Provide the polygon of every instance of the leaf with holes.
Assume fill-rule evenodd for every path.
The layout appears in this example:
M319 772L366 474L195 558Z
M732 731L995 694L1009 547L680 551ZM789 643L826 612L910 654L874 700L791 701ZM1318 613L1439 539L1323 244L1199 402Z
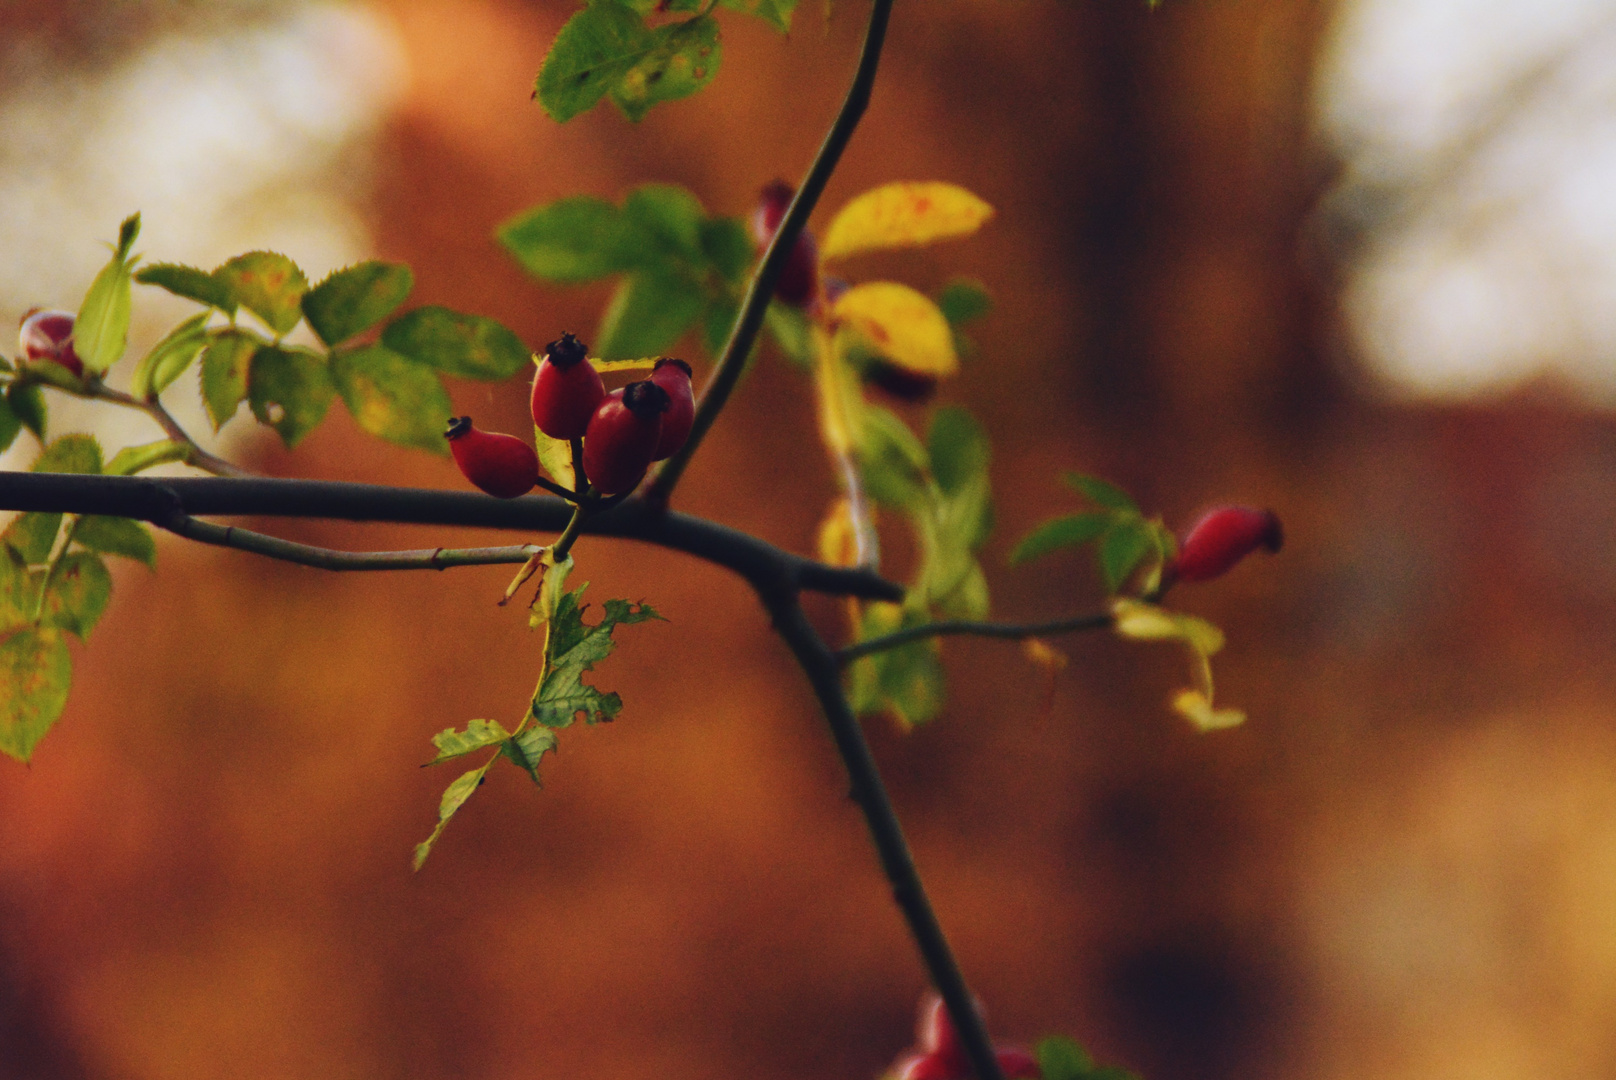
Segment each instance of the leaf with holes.
M558 597L555 613L549 618L545 675L530 705L530 718L546 727L560 729L571 725L581 712L588 723L613 720L621 708L621 699L615 692L604 692L581 681L582 675L610 655L614 647L612 634L617 627L662 618L650 606L616 599L606 601L601 621L592 626L583 623L580 599L588 583Z
M261 347L253 354L248 380L248 399L254 415L277 431L288 449L293 448L323 420L335 391L329 370L323 357L307 349L267 345Z
M218 332L203 351L200 366L202 395L210 421L216 431L232 418L248 393L249 371L253 355L263 342L258 336L243 330L228 329Z

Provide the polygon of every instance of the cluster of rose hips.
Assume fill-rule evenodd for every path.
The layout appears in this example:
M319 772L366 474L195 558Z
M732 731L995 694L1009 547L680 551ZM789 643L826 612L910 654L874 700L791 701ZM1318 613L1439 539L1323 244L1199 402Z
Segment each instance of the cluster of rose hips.
M28 311L21 322L19 334L19 348L22 358L32 362L48 362L57 364L76 377L83 377L83 365L73 346L75 314L64 311L33 308Z
M587 485L602 497L632 491L651 465L676 453L688 439L695 416L690 367L683 359L658 359L651 377L607 393L598 370L587 360L587 347L569 332L547 346L534 378L530 402L535 427L545 435L563 441L582 440L582 475L578 479L580 493ZM478 431L467 416L451 420L446 436L456 463L468 480L485 492L503 498L513 498L529 492L540 480L537 454L526 442L511 435Z

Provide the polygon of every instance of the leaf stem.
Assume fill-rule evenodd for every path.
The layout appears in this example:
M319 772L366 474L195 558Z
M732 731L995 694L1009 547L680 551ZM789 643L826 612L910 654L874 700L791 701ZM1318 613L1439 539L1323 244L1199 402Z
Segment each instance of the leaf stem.
M1072 616L1036 623L1013 623L961 620L942 620L910 627L841 648L834 653L838 662L845 664L864 656L894 649L918 640L944 635L967 635L1014 640L1109 628L1116 620L1108 610Z
M282 561L333 571L370 571L423 569L442 570L452 567L524 563L542 548L533 544L461 549L439 548L401 551L353 552L307 545L232 526L221 526L180 513L157 523L169 531L197 542L245 551Z
M558 563L566 559L573 544L581 532L582 527L590 512L585 504L580 503L574 510L570 520L552 548L552 557Z
M155 420L169 438L185 445L187 449L186 463L218 476L240 478L250 477L254 474L210 453L202 448L155 397L148 400L143 400L110 388L99 382L92 382L80 396L106 401L145 412Z
M654 508L666 506L680 477L740 378L765 315L776 282L796 242L867 107L879 64L893 0L873 0L871 14L855 75L840 110L751 279L740 312L716 368L698 402L690 434L684 446L665 462L645 492L645 500Z

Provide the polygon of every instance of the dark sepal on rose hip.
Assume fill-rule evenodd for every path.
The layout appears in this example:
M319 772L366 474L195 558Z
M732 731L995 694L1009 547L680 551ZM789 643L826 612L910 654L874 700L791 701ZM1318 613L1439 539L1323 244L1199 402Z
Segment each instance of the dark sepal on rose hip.
M527 443L512 435L476 430L470 416L450 419L445 435L457 466L467 479L484 492L499 498L514 498L527 493L537 484L539 464L535 451Z
M662 414L660 435L653 457L653 461L663 460L680 450L688 439L693 424L694 407L691 366L683 360L674 358L663 358L656 361L651 380L668 393L670 401L667 411Z
M607 395L591 419L584 439L583 466L588 481L600 494L609 496L630 490L643 478L658 444L663 416L671 404L669 394L652 380L631 383Z
M1171 573L1179 581L1194 583L1218 578L1259 547L1276 554L1283 546L1283 529L1279 518L1270 510L1239 506L1226 506L1212 509L1201 516L1182 537Z
M35 308L29 310L20 322L19 333L19 349L22 358L28 361L55 363L78 377L83 376L83 365L73 346L73 336L76 317L72 312Z
M587 346L570 333L564 333L560 338L549 343L535 373L530 400L531 414L536 427L546 435L564 441L583 437L591 418L606 394L599 372L587 360Z

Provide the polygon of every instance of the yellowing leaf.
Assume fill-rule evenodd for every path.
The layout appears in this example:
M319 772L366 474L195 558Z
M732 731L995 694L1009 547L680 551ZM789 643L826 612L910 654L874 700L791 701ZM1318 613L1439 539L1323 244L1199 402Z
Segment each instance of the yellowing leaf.
M1230 728L1241 725L1246 719L1246 714L1240 710L1231 708L1215 709L1203 694L1195 690L1185 690L1174 696L1173 709L1187 719L1200 731L1206 732Z
M838 354L829 335L816 321L811 328L816 393L821 434L827 447L834 455L845 456L850 452L862 423L864 401L853 372Z
M873 250L926 245L934 241L970 235L994 215L993 207L969 191L957 185L935 182L896 182L867 191L846 204L833 219L821 247L822 259L829 260Z
M850 501L845 498L839 498L832 505L819 527L817 547L820 560L828 565L848 567L857 565L857 542Z
M652 357L628 359L608 360L590 357L589 362L597 371L603 373L633 371L649 371L653 369L659 357Z
M866 337L877 352L898 366L912 372L937 377L953 375L959 368L952 331L935 301L910 287L890 282L872 282L855 286L839 297L832 309L832 317L855 329Z
M1151 604L1125 598L1113 602L1112 609L1115 619L1115 630L1121 636L1137 640L1152 641L1180 640L1205 657L1212 655L1223 648L1224 636L1217 627L1203 619L1164 609Z

